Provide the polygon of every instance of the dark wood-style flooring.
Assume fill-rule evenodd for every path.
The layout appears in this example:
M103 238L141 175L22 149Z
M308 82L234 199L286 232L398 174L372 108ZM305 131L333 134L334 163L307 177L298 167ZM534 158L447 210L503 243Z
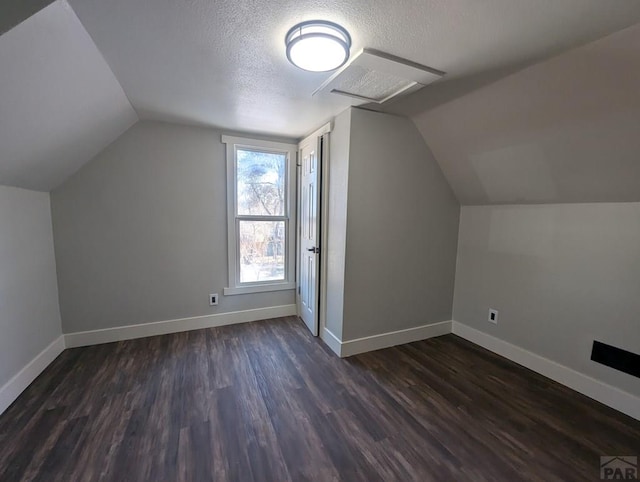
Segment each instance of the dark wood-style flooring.
M0 480L85 481L335 481L451 481L514 480L567 481L599 480L600 455L640 455L640 423L455 336L450 335L341 360L310 335L296 318L287 318L74 349L64 351L0 418Z

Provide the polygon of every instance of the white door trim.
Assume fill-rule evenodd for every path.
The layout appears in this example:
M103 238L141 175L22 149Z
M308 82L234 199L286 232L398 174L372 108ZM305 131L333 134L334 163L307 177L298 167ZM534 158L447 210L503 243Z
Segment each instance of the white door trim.
M319 278L320 288L319 311L319 333L322 334L326 328L327 298L327 289L328 259L327 255L329 224L328 214L329 212L329 198L330 142L331 142L330 135L331 127L327 131L323 133L323 146L321 163L320 178L321 199L320 206L320 244L321 248Z
M331 132L333 127L333 122L329 122L324 125L310 134L304 137L303 140L298 144L302 145L306 142L313 138L317 138L322 136Z
M298 227L296 231L296 300L297 314L301 318L300 293L301 281L300 277L301 245L301 221L300 216L301 196L301 179L300 164L302 160L301 152L304 147L311 145L316 145L320 156L318 160L318 185L320 193L320 202L318 206L319 226L319 237L317 241L320 247L319 261L317 277L319 285L316 291L319 299L317 307L318 335L322 336L326 320L326 285L325 285L327 266L326 256L324 254L327 240L328 222L326 214L328 206L329 135L334 125L330 121L299 142L298 149L297 178L296 187L297 209L296 218Z

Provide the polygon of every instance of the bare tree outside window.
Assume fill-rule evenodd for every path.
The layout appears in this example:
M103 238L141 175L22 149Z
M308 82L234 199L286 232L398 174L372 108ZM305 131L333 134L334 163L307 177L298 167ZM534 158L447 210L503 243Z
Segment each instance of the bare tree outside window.
M270 217L281 218L286 215L286 176L287 160L285 154L238 149L236 153L236 173L237 211L239 227L240 283L285 280L285 236L286 231L285 222L280 219L269 220Z

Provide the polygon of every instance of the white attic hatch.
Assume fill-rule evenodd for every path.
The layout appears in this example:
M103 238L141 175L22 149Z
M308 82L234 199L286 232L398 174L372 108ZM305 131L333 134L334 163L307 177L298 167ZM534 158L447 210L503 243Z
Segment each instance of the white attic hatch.
M382 104L394 98L414 92L444 76L444 72L389 54L372 49L364 48L346 64L330 77L314 92L313 96L325 93L330 93L350 97L358 101L371 103Z

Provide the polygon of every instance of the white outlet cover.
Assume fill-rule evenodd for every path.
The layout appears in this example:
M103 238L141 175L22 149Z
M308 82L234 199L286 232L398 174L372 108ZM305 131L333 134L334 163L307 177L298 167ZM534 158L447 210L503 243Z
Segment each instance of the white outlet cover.
M488 321L491 323L496 324L498 323L498 314L499 314L498 310L493 309L489 309ZM492 316L493 314L493 318Z
M214 306L218 305L218 301L219 299L218 294L210 294L209 302L210 306Z

